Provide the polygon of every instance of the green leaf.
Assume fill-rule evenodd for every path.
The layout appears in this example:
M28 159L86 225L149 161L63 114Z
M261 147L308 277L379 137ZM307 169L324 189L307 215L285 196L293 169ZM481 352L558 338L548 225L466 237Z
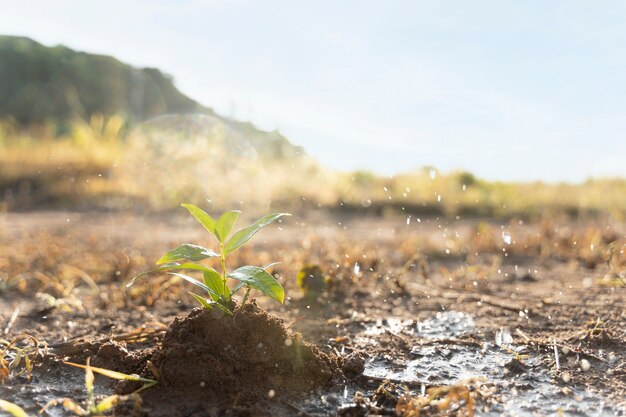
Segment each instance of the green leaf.
M213 268L208 267L204 265L198 264L191 262L181 264L177 262L170 262L172 263L163 264L159 268L141 273L131 279L126 286L127 288L131 286L135 283L137 279L146 275L157 272L170 270L174 269L178 269L195 270L210 272L216 272Z
M192 292L188 293L193 296L205 309L210 309L214 307L216 307L220 309L226 313L227 315L232 316L232 312L227 308L218 302L210 300L207 299L199 295Z
M157 262L158 265L183 259L194 261L198 261L212 257L218 257L219 255L212 250L193 244L183 244L168 252L160 258Z
M234 225L238 217L241 212L237 210L231 210L233 211L228 211L222 214L215 224L215 233L221 243L223 243L231 232Z
M183 274L177 273L170 273L168 274L173 275L183 279L190 283L199 287L206 291L209 295L219 297L219 295L215 293L215 291L203 283L189 276Z
M228 277L240 281L253 288L260 291L264 294L273 299L282 303L284 302L284 290L280 283L270 274L260 267L250 266L243 266L228 274Z
M210 300L207 299L197 294L192 292L187 292L191 295L201 304L203 308L207 309L211 309L212 307Z
M256 234L260 230L264 227L272 223L283 216L291 216L287 213L276 213L267 215L259 219L253 224L238 231L230 238L225 247L225 254L227 255L233 252L242 246Z
M208 214L204 211L198 207L192 204L182 204L182 206L186 208L205 228L208 231L215 236L215 222L213 218Z
M15 417L29 417L28 415L22 408L15 404L7 401L3 400L0 399L0 410L6 411L10 414Z
M240 289L247 285L246 282L240 281L234 286L232 290L232 294L233 294L237 293ZM279 262L273 262L275 263L271 263L263 267L262 269L267 270L273 266L281 263Z
M222 280L222 277L217 271L214 270L210 271L204 271L203 274L204 282L207 286L215 291L216 295L211 297L216 301L220 296L224 295L224 284Z

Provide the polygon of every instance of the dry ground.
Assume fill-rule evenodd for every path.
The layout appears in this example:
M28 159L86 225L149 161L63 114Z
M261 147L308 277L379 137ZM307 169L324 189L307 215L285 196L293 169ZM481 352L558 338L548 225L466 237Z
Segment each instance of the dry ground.
M625 224L607 219L580 221L560 219L537 222L422 218L339 217L311 212L304 218L293 218L259 233L253 246L237 251L230 265L280 263L273 271L289 294L284 306L257 297L261 306L329 355L356 358L351 374L311 393L281 395L280 387L266 387L268 394L256 404L198 404L166 410L171 415L255 415L263 412L278 415L429 415L441 413L491 415L625 415L626 407ZM183 243L213 244L201 227L185 217L141 216L110 213L40 212L2 215L0 219L0 338L8 341L26 333L36 338L40 350L25 349L35 362L30 383L22 366L12 370L0 390L0 398L17 402L33 414L51 398L62 397L84 400L80 371L59 364L59 358L92 356L101 366L115 368L122 350L133 352L159 345L166 326L195 307L185 285L166 276L153 276L127 290L123 284L136 273L149 269L163 252ZM295 276L306 265L318 265L328 282L325 291L317 300L303 298ZM144 415L161 415L148 400L142 406ZM98 393L112 392L111 382L98 380ZM16 350L4 351L6 361L15 360ZM24 348L34 342L24 339L16 344ZM116 340L115 350L103 346Z

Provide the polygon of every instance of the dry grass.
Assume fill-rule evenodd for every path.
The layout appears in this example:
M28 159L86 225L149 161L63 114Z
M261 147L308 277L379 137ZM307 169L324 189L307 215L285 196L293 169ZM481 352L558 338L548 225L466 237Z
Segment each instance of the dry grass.
M59 207L76 209L99 208L128 210L169 211L182 201L198 203L210 199L216 210L245 206L247 211L265 211L273 206L298 212L315 207L382 214L391 211L411 213L417 215L510 217L536 217L559 214L576 215L609 215L621 221L626 215L626 179L590 180L581 184L509 183L484 181L464 172L441 173L429 168L392 177L380 177L367 172L336 172L325 169L307 157L280 161L266 161L248 152L237 153L232 147L215 145L228 142L229 136L220 130L177 133L141 130L125 132L122 119L94 117L89 123L78 122L63 134L55 134L50 125L23 131L8 123L0 124L0 204L5 210Z

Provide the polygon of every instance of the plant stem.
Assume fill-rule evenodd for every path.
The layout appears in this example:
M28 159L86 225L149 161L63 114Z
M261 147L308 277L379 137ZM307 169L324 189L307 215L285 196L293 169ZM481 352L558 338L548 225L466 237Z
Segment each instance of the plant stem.
M226 257L224 253L224 247L223 243L220 243L220 252L222 271L223 290L223 294L226 294L226 285L227 280L226 263Z
M249 292L250 294L251 287L247 286L247 289L244 296L242 300L242 303L240 308L243 308L245 305L248 298Z

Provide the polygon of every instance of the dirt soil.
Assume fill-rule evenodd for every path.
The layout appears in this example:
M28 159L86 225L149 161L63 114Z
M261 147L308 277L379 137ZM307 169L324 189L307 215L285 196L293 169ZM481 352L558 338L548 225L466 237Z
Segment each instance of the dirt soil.
M32 416L50 399L68 397L78 402L85 401L84 371L62 364L63 359L82 363L90 356L94 366L159 378L159 384L143 392L140 406L124 404L114 412L118 415L173 416L252 415L355 415L626 415L626 225L614 219L550 219L529 223L515 219L508 221L357 217L345 218L314 213L261 232L254 246L235 252L230 267L283 261L273 271L288 293L284 306L260 297L230 318L196 308L188 286L167 276L150 278L126 290L123 285L133 274L150 269L161 254L181 243L213 244L202 228L185 218L146 217L106 213L49 213L5 214L0 220L0 342L29 334L35 339L20 339L14 344L34 361L31 378L14 347L2 353L7 364L14 363L0 388L0 398L22 405ZM297 273L306 265L319 266L324 283L319 292L305 297L296 282ZM95 387L99 395L130 391L133 387L98 376ZM46 413L57 416L73 415L56 406Z
M237 310L232 318L217 310L194 309L186 318L176 318L167 331L162 341L154 351L144 354L144 362L149 360L153 365L136 372L154 378L150 369L156 369L159 385L145 394L144 402L152 407L148 413L152 415L172 415L172 410L163 406L163 399L169 405L172 395L179 399L177 413L185 415L203 410L207 413L220 408L229 409L236 403L240 413L245 410L251 414L266 414L262 409L267 406L267 399L306 392L315 389L333 386L332 379L341 377L340 360L335 355L322 353L316 346L303 342L300 334L288 334L281 319L269 315L252 302Z

